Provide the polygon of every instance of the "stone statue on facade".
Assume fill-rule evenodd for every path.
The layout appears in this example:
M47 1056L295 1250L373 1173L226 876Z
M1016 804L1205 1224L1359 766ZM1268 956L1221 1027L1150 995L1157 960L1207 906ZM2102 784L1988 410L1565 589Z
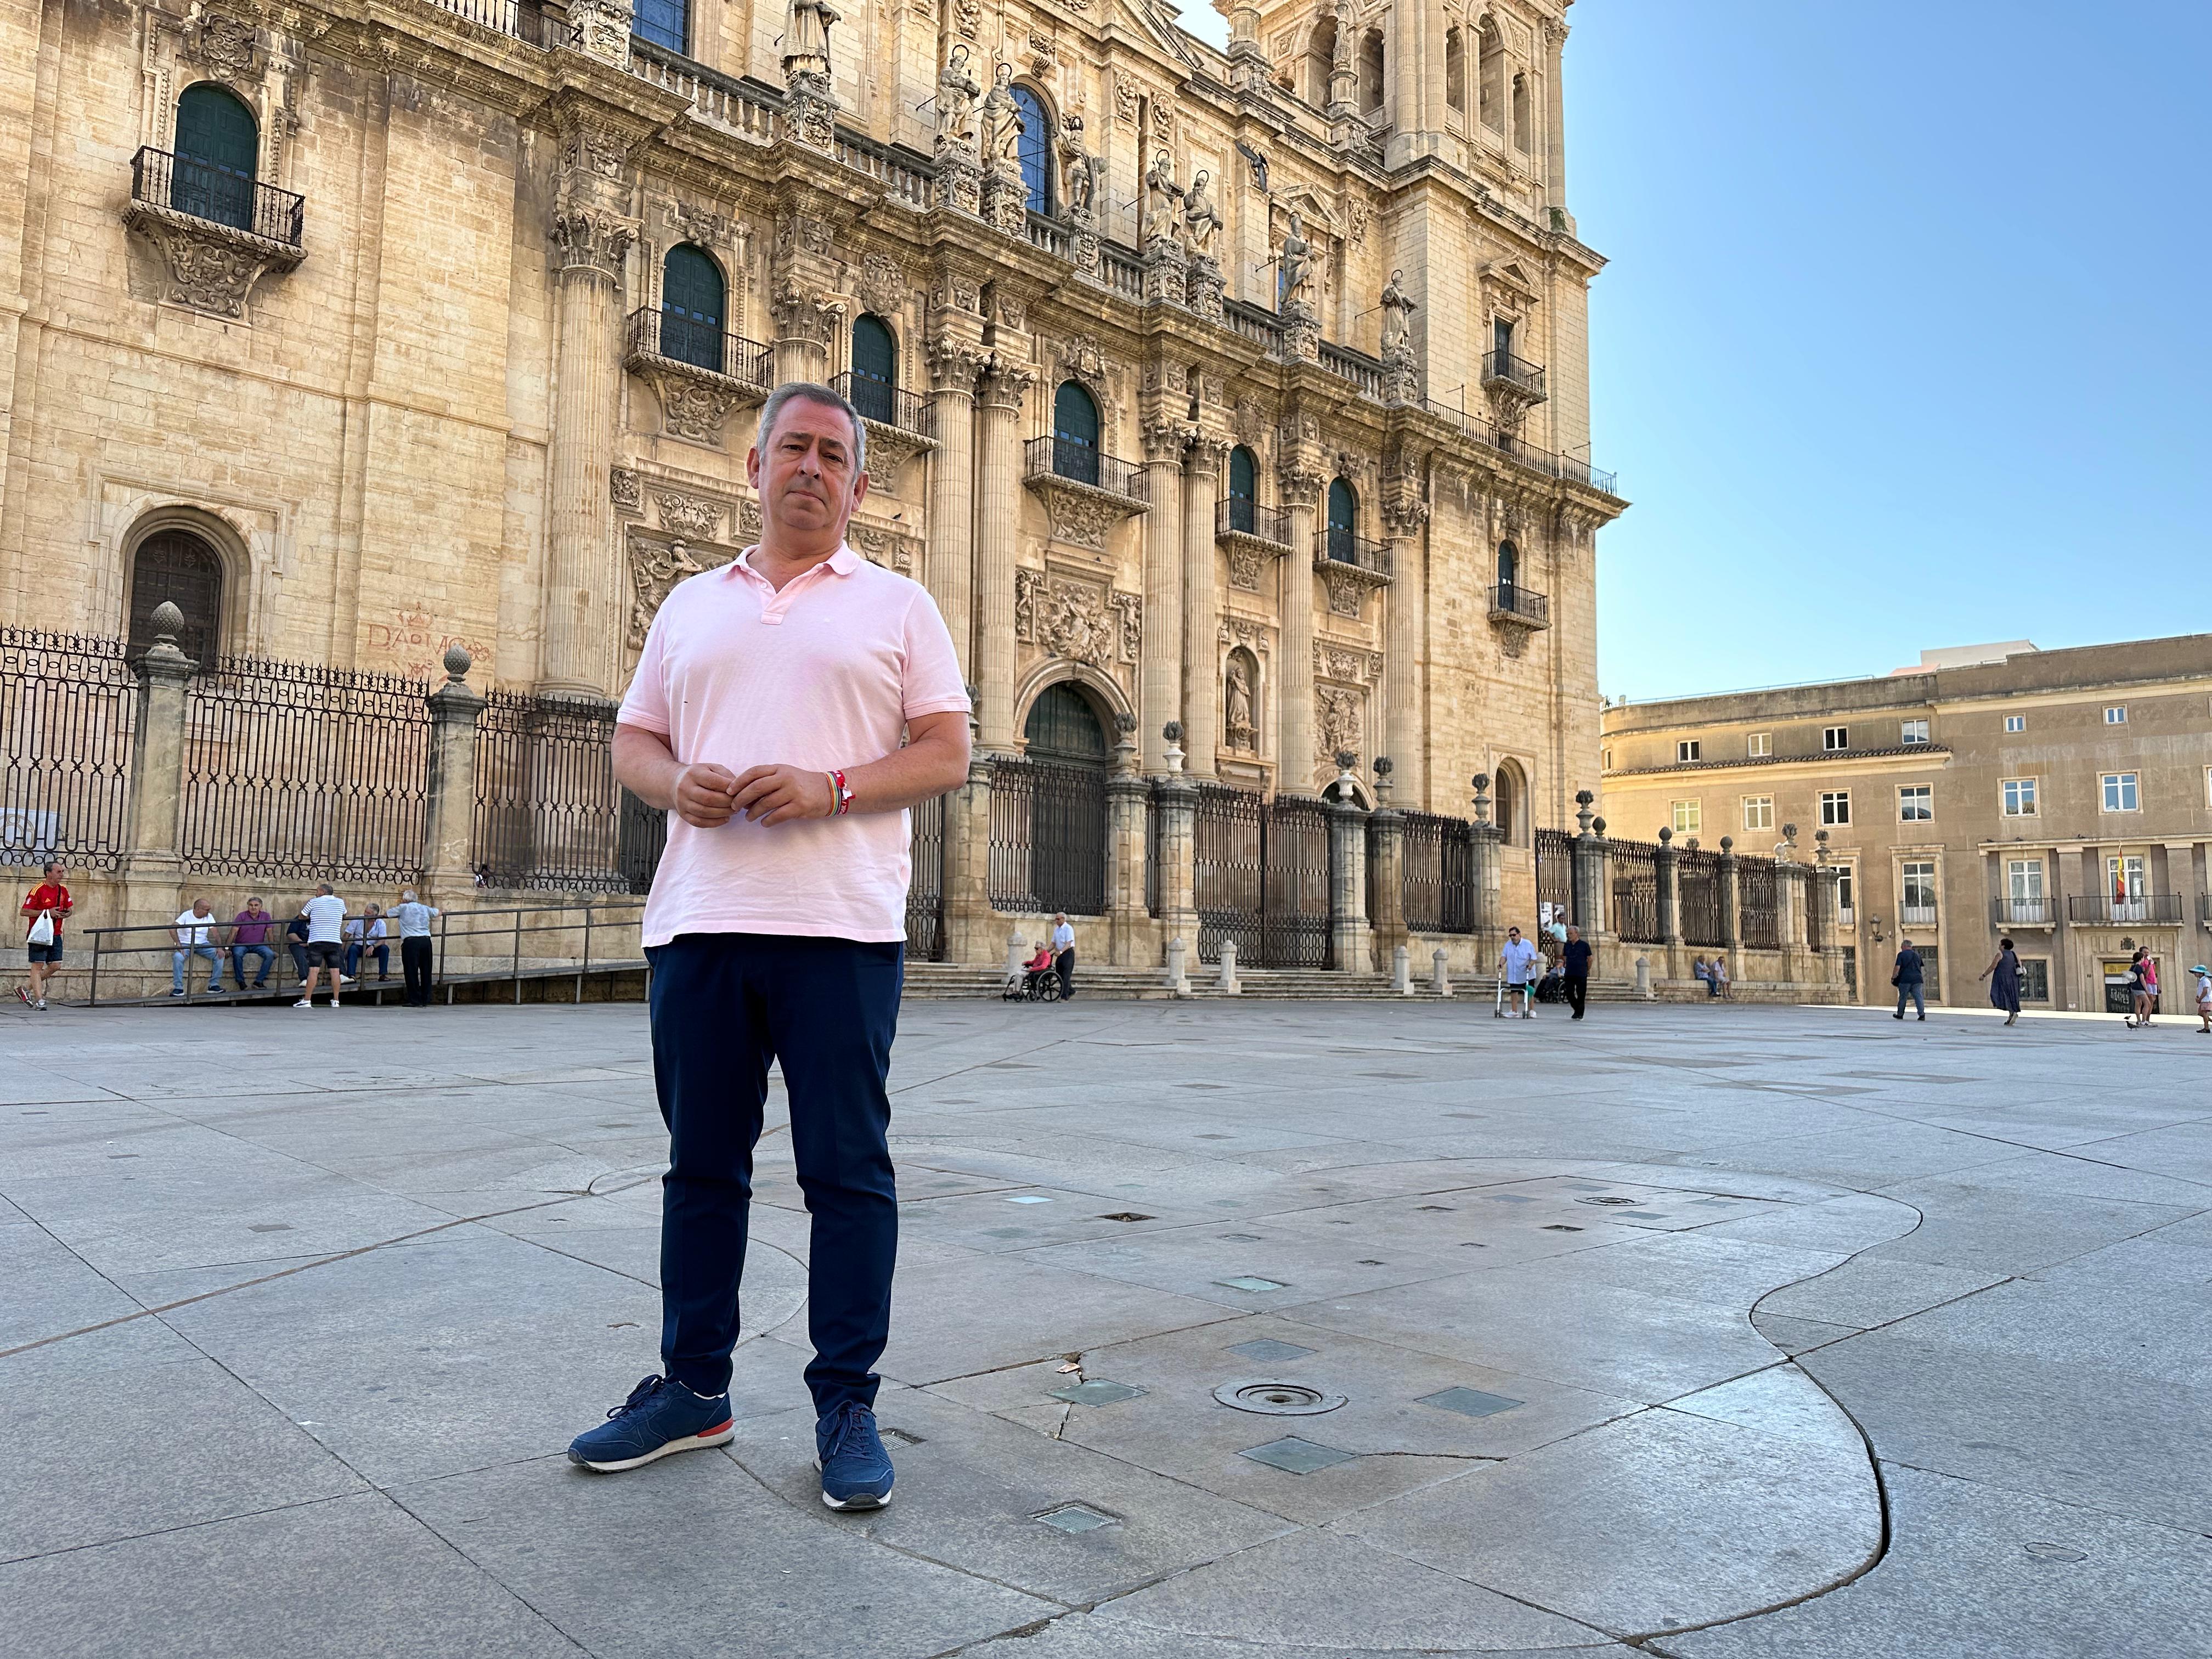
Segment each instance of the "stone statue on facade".
M1227 667L1224 728L1230 748L1249 750L1256 748L1256 733L1252 719L1253 698L1249 674L1241 656L1231 655Z
M972 124L975 105L981 90L969 65L969 47L963 43L956 43L938 83L936 149L940 152L955 146L964 147L972 143Z
M1012 94L1012 67L1001 62L996 68L994 85L981 106L981 143L983 161L988 170L1009 168L1018 172L1023 128L1019 107Z
M1381 295L1382 322L1381 355L1387 362L1395 353L1410 352L1410 313L1418 307L1400 285L1403 271L1394 270Z
M1171 154L1164 149L1158 151L1152 168L1145 175L1146 201L1145 238L1148 244L1179 240L1178 226L1185 193L1174 179Z
M1279 252L1281 308L1286 313L1292 305L1312 307L1312 245L1305 239L1303 216L1294 210L1290 216L1288 227Z
M1082 120L1079 115L1066 118L1060 152L1063 162L1062 200L1068 217L1078 223L1091 223L1096 217L1096 162L1081 147Z
M1211 201L1207 187L1210 174L1204 169L1198 172L1185 198L1184 210L1187 244L1194 258L1211 261L1216 257L1216 242L1225 221Z
M830 74L830 30L840 16L825 0L789 0L781 61L787 82L793 82L802 76L817 78L826 82Z

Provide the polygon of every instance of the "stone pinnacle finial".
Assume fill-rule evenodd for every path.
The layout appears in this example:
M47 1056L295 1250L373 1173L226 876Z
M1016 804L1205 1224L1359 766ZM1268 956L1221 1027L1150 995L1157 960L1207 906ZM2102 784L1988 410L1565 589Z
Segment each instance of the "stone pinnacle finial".
M1605 835L1607 828L1606 819L1601 816L1594 818L1591 828L1595 835L1601 836Z
M1732 836L1725 835L1720 840L1720 847L1723 853L1726 854L1731 851L1734 844Z
M1662 826L1657 832L1659 841L1662 846L1671 842L1674 832L1669 826Z
M1394 769L1393 762L1388 756L1378 756L1373 764L1373 770L1378 778L1387 778L1390 776Z
M447 646L442 656L442 663L451 682L463 682L472 665L472 657L467 649L458 642Z
M1588 806L1593 804L1595 798L1594 793L1587 788L1577 792L1574 799L1578 806Z
M185 629L185 618L180 610L173 602L164 600L155 607L149 620L158 641L174 645L178 635Z

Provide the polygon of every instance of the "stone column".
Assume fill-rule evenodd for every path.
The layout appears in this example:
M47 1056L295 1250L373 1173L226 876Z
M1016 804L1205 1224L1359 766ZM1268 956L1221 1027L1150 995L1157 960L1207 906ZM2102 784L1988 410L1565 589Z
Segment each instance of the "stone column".
M1471 882L1475 901L1475 963L1478 972L1492 973L1502 945L1498 921L1501 909L1501 829L1491 821L1490 776L1479 773L1472 778L1473 797L1470 843Z
M1211 778L1216 775L1221 720L1220 586L1218 580L1214 524L1218 479L1229 446L1209 434L1200 439L1190 449L1183 482L1182 517L1182 706L1189 773L1199 778Z
M995 360L981 382L980 458L976 497L975 653L980 693L980 743L988 752L1012 753L1015 748L1014 706L1017 659L1015 622L1016 528L1018 517L1021 458L1020 419L1024 392L1035 379L1034 370Z
M1183 702L1182 692L1182 611L1184 535L1182 508L1182 473L1184 451L1194 434L1187 421L1155 417L1146 422L1143 431L1149 501L1142 532L1144 599L1140 650L1139 711L1148 734L1166 723L1180 725ZM1165 770L1165 741L1148 738L1144 769L1156 774Z
M1664 975L1669 979L1680 979L1684 945L1681 930L1679 873L1680 852L1672 846L1673 830L1663 825L1658 831L1659 844L1654 856L1657 922L1664 949Z
M1395 764L1392 757L1378 755L1373 764L1377 808L1366 817L1367 858L1375 872L1370 922L1378 957L1408 945L1409 938L1403 906L1403 814L1393 809Z
M1723 836L1720 843L1719 872L1721 886L1722 926L1732 978L1741 978L1741 940L1739 878L1732 836Z
M1601 820L1593 819L1594 793L1586 789L1577 793L1578 830L1572 851L1572 891L1570 920L1593 944L1604 929L1605 858L1601 832Z
M1279 574L1279 645L1274 665L1278 697L1276 787L1279 793L1310 793L1315 761L1313 670L1314 592L1317 504L1322 481L1318 472L1285 469L1281 475L1282 496L1290 519L1290 552L1276 562Z
M1158 868L1154 875L1158 900L1158 920L1164 948L1176 939L1182 940L1191 960L1196 959L1199 949L1199 920L1194 903L1194 823L1197 787L1182 775L1182 757L1179 722L1167 722L1163 734L1164 774L1152 786L1158 815Z
M448 681L427 697L431 723L427 781L424 843L420 862L424 899L450 904L472 890L477 719L486 702L465 683L472 661L467 650L457 644L447 648L443 660Z
M795 276L787 276L777 288L770 307L777 331L772 343L777 385L798 381L825 383L829 378L830 342L843 316L844 306L809 291L807 285Z
M1329 900L1332 968L1334 971L1358 973L1374 972L1370 931L1365 908L1365 813L1358 806L1348 787L1341 782L1331 786L1333 796L1327 804L1329 849ZM1352 757L1347 750L1338 758L1347 775Z
M971 603L973 575L973 517L975 392L979 355L963 343L940 340L930 343L928 365L932 379L933 433L938 446L929 457L928 536L922 577L945 620L968 678L975 678Z
M1547 204L1558 213L1564 213L1566 204L1565 127L1564 112L1563 49L1566 31L1563 25L1547 19L1543 25L1547 52L1545 93L1547 178Z
M130 787L130 851L123 866L124 904L119 923L129 926L167 922L179 913L182 862L180 853L186 685L198 665L177 647L176 636L185 628L183 614L174 604L166 601L156 606L151 619L156 641L137 664L138 680Z
M988 896L991 778L989 757L978 746L973 749L966 783L947 794L945 805L943 901L947 961L972 966L995 963L1001 945L1000 933Z
M1419 665L1424 630L1423 544L1418 523L1399 515L1386 519L1393 582L1386 593L1384 668L1382 678L1382 739L1397 769L1394 781L1398 798L1418 810L1426 803L1425 766L1426 730L1420 707Z
M1152 786L1137 769L1138 749L1133 738L1133 721L1130 721L1115 750L1115 770L1107 781L1109 811L1109 878L1106 900L1109 927L1109 962L1118 968L1139 965L1139 947L1149 923L1146 897L1149 805Z
M564 165L551 239L558 259L555 394L550 446L550 526L544 591L543 645L537 689L545 694L600 696L612 690L611 647L628 609L628 586L617 563L617 521L610 495L621 372L617 336L622 268L639 226L622 210L629 205L623 148L610 135L572 123L563 124Z

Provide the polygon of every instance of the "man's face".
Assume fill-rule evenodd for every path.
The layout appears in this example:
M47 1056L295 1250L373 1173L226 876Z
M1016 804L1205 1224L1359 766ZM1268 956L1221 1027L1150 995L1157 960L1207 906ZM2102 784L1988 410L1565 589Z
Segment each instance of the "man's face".
M49 883L58 885L65 884L68 872L66 867L59 865L55 865L49 867L46 872L46 878Z
M1567 931L1567 937L1571 941L1579 941L1580 936L1578 927L1571 926Z
M841 410L810 400L794 399L779 410L775 430L767 435L767 448L757 447L747 455L748 478L758 491L763 511L778 527L804 535L841 535L866 490L866 476L854 466L854 437L851 425Z
M197 916L205 916L210 914L210 907L205 899L195 901L192 913Z
M261 908L260 901L257 898L249 900L246 908L247 913L251 915L257 915L260 914Z
M1521 937L1518 929L1516 927L1509 929L1509 941L1513 942L1518 942Z

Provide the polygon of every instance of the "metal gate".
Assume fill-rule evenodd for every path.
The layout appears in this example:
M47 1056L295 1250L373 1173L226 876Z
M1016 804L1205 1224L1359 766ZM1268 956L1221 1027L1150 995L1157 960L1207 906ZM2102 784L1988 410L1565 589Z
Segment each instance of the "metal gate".
M1334 967L1330 927L1328 823L1326 806L1313 798L1279 795L1267 804L1263 819L1264 903L1259 966L1321 969Z
M1737 867L1740 942L1744 948L1775 949L1780 946L1780 899L1778 866L1768 860L1753 858L1738 860Z
M1535 883L1540 925L1554 921L1565 925L1574 917L1573 897L1574 868L1573 859L1574 836L1559 830L1537 830L1534 834Z
M945 797L939 795L911 807L910 873L905 908L906 948L911 959L931 962L944 961L945 951L943 904L945 850Z
M1194 906L1198 913L1200 960L1218 962L1224 940L1234 941L1240 964L1255 967L1326 968L1332 965L1328 892L1328 838L1326 810L1319 801L1294 796L1265 801L1258 795L1219 785L1200 784L1194 814Z
M1465 934L1474 932L1475 917L1472 825L1463 820L1409 810L1404 815L1401 883L1402 905L1406 927L1413 933ZM1369 916L1375 915L1371 893Z
M1654 944L1664 942L1660 925L1655 845L1610 839L1606 842L1610 884L1609 908L1606 920L1612 932L1624 942Z
M1727 944L1720 860L1718 854L1686 848L1679 854L1677 863L1678 902L1681 937L1686 945L1719 947Z

